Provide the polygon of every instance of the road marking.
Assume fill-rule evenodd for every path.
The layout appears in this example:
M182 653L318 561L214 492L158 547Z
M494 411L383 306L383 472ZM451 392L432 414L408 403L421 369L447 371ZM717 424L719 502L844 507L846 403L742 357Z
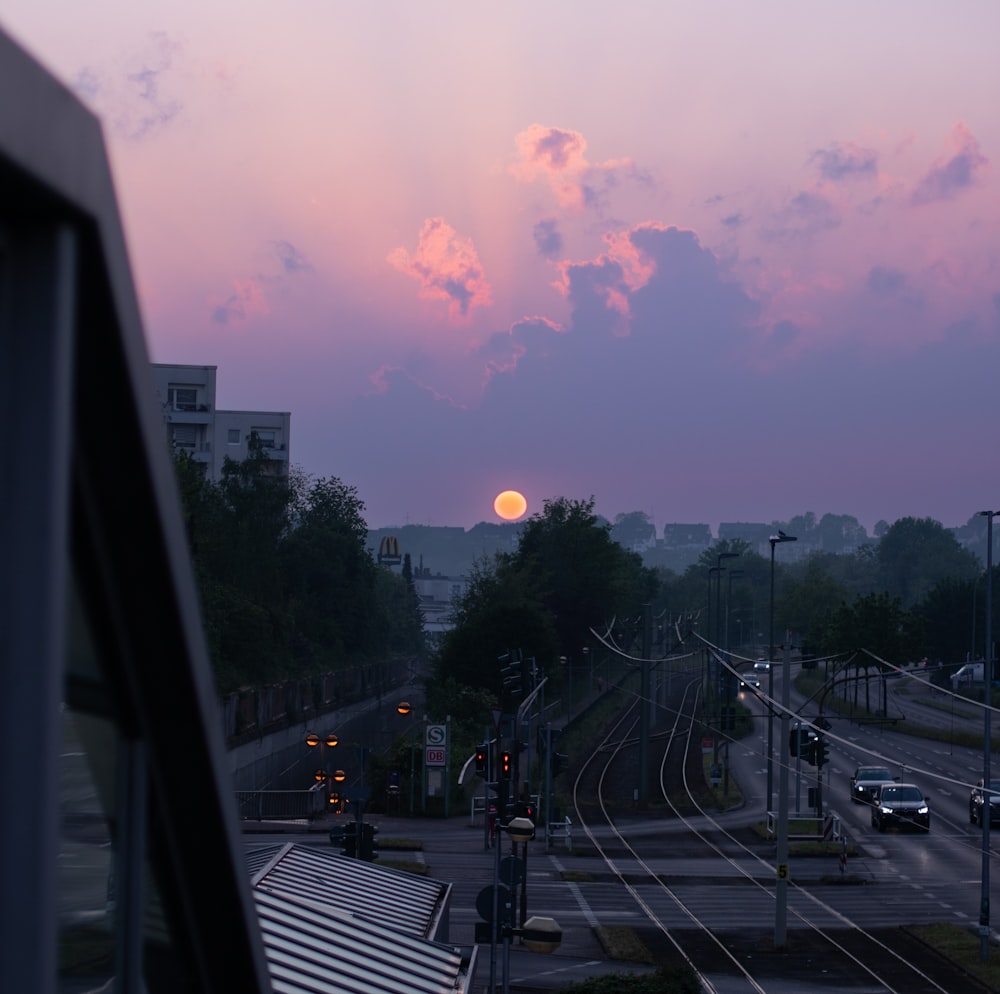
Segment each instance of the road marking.
M566 881L567 885L570 891L577 903L587 922L591 927L596 928L599 924L598 919L584 897L580 888L576 882L570 881ZM557 857L550 855L549 857L550 861L557 871L561 874L565 872L563 866Z

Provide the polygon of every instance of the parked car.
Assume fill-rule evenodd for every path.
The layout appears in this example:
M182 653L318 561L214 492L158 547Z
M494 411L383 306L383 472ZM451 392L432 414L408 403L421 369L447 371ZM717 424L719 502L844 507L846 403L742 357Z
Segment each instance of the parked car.
M984 663L981 662L977 663L970 663L964 665L950 677L953 689L956 689L961 686L967 686L973 683L980 683L984 681Z
M984 789L983 791L984 779L979 779L975 788L971 790L969 805L969 821L982 827L983 821ZM1000 825L1000 780L991 780L989 787L989 800L990 826Z
M929 805L920 788L916 784L891 782L881 784L877 789L871 805L871 825L882 833L889 827L905 828L910 827L923 831L930 831L930 818Z
M876 790L881 784L895 781L888 768L876 766L858 766L850 778L850 794L852 802L857 802L871 803Z

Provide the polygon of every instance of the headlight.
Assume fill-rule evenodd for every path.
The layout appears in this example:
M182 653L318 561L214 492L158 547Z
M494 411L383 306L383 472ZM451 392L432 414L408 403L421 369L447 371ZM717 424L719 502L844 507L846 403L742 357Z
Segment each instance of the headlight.
M890 815L894 812L892 808L881 804L880 809L880 813Z
M923 815L927 814L929 809L926 804L918 808L918 814Z

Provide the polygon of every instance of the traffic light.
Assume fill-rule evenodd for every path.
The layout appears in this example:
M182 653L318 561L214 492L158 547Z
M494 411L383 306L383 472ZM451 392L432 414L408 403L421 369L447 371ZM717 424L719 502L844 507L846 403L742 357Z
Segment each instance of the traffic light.
M537 812L534 804L529 802L518 802L514 807L514 817L524 817L529 819L533 824L537 824Z
M811 761L818 767L822 767L827 762L828 756L828 746L825 739L820 738L815 742L814 751L814 755Z
M556 752L552 754L551 763L551 776L554 777L565 771L568 765L568 755Z
M329 837L332 845L341 849L341 854L353 858L357 851L357 825L352 821L345 824L335 825L330 830Z
M362 823L361 830L360 849L359 854L361 859L368 861L373 861L378 858L378 846L376 838L378 831L377 827L369 823Z
M807 730L799 727L792 729L789 733L789 751L791 756L805 756L805 747L808 742Z
M510 752L502 752L500 760L500 779L505 780L510 780L512 776L512 760Z
M801 741L799 754L808 764L816 765L817 741L813 738Z
M475 770L476 776L487 778L489 773L488 752L488 748L486 744L482 744L477 747L475 757Z

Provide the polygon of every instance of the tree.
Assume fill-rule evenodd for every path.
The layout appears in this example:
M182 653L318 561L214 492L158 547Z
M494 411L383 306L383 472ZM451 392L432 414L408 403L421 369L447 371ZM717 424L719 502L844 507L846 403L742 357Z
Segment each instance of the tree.
M918 616L904 610L900 599L883 592L859 597L850 605L843 602L829 613L817 627L819 644L824 655L837 655L852 650L864 650L898 667L917 657L923 642L922 624Z
M593 500L577 501L561 498L545 502L542 511L525 522L515 551L476 562L465 594L456 607L454 628L446 634L434 664L434 682L441 685L450 678L464 685L492 690L499 700L501 686L499 656L515 648L536 659L556 690L562 677L556 664L559 656L575 656L592 640L591 631L616 615L634 614L655 595L656 574L642 566L641 558L612 540L609 523L601 523L593 513Z
M454 627L445 634L434 662L434 684L441 684L450 678L465 686L487 690L499 699L503 688L497 658L509 649L521 648L528 656L534 655L545 663L558 657L558 645L551 619L541 604L532 578L517 570L510 556L498 554L491 560L481 560L474 563L465 593L454 608Z
M935 660L956 661L968 658L977 658L983 646L976 639L976 634L983 635L983 597L977 597L976 581L945 578L937 583L914 609L914 614L921 619L926 639L921 655Z
M937 582L945 578L970 579L978 574L979 566L975 556L960 545L952 532L933 519L907 517L898 520L889 528L879 542L876 552L881 587L891 595L900 599L904 607L910 607L922 599Z
M572 655L589 642L592 628L614 615L637 611L640 605L653 599L656 589L655 572L643 566L640 555L625 550L611 538L609 525L598 523L592 497L586 501L561 498L545 501L542 510L527 521L512 559L514 568L533 579L541 603L551 619L557 636L560 655Z

